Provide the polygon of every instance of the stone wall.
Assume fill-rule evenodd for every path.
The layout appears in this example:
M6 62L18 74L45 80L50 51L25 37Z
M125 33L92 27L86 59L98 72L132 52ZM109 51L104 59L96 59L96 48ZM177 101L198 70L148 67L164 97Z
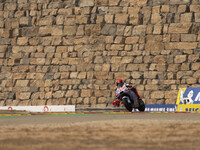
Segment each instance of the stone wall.
M123 79L128 83L135 84L141 96L147 104L174 104L176 100L179 87L200 86L200 36L199 32L200 26L200 0L0 0L0 91L0 105L44 105L73 104L84 107L101 107L110 106L110 102L114 99L114 94L115 80L119 78Z

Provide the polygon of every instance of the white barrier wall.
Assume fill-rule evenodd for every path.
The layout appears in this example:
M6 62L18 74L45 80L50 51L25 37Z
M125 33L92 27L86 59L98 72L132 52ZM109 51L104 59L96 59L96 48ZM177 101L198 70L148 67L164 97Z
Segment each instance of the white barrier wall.
M35 112L75 112L75 105L54 105L56 106L50 105L46 105L44 106L0 106L0 110L18 110L22 111Z

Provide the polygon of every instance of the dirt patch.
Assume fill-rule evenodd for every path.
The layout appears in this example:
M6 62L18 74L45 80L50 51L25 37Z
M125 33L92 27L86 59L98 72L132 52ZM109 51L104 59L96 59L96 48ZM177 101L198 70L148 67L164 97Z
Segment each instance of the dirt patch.
M189 149L199 149L200 125L200 121L181 121L169 120L171 121L163 120L127 120L119 121L115 120L113 121L99 121L79 123L58 124L38 125L4 126L0 127L0 149L3 150L34 150L41 149L45 150L50 149L58 150L63 149L76 150L101 149L106 150L137 149L141 150L146 149L158 150L163 149L174 149L178 150Z

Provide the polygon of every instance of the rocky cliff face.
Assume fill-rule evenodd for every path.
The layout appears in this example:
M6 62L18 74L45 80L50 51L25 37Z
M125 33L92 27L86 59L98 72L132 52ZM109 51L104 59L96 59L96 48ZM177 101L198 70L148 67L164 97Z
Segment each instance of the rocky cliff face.
M0 0L0 105L40 105L75 104L79 106L105 107L107 102L114 99L114 95L115 79L122 78L128 83L135 84L141 96L147 104L175 104L179 87L200 86L200 53L199 44L200 38L199 34L200 24L200 2L197 0Z

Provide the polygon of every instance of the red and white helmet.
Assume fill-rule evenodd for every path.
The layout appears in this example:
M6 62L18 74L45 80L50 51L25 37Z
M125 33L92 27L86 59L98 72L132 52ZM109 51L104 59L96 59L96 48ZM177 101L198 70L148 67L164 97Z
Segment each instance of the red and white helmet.
M124 83L121 79L118 79L116 82L117 87L122 87Z

